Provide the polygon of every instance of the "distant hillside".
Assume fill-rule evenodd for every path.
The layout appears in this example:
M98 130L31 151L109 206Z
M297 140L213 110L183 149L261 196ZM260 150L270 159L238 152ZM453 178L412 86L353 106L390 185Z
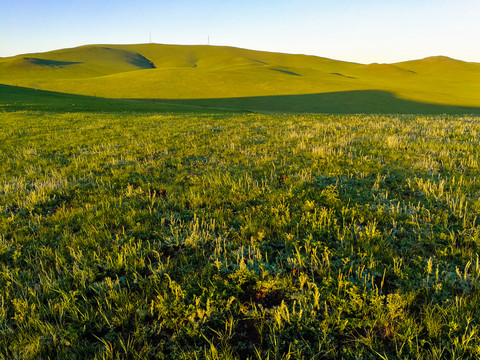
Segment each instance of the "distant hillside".
M67 93L113 98L148 99L187 103L191 101L201 105L214 106L218 102L228 107L228 99L232 98L244 108L259 109L274 111L288 111L289 107L279 106L279 97L292 96L302 96L303 102L295 103L295 97L281 103L291 103L294 111L321 111L322 107L316 102L331 98L320 94L348 94L343 100L339 99L338 106L348 112L352 94L363 94L356 101L361 103L370 102L383 112L389 108L389 103L395 99L419 103L465 107L480 107L480 64L465 62L444 57L434 57L392 64L373 64L365 65L312 56L262 52L230 47L142 44L138 45L91 45L42 53L22 55L0 59L0 83ZM402 103L397 101L395 108L400 108ZM377 96L380 92L389 96ZM255 103L248 100L255 99Z

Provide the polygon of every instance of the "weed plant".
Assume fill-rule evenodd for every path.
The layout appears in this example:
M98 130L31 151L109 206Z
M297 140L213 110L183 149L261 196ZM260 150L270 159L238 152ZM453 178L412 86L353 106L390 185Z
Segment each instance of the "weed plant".
M3 108L0 118L0 359L239 359L455 359L480 357L480 296L479 151L480 118L467 116L285 115L128 112L81 112Z

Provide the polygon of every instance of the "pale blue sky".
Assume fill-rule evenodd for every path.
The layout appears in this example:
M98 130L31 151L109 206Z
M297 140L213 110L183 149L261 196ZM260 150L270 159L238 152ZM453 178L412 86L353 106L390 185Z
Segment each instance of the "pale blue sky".
M260 50L316 55L335 59L365 63L376 62L394 62L438 55L444 55L463 60L480 62L480 20L480 0L279 0L275 1L259 0L214 0L210 1L182 0L139 0L135 1L117 0L0 0L0 57L33 52L38 52L89 44L120 44L145 43L150 41L150 33L153 42L169 44L206 44L209 36L211 45L225 45Z

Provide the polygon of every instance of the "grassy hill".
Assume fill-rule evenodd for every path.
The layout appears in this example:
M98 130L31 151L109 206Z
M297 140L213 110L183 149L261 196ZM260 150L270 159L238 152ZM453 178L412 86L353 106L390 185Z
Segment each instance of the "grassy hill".
M0 59L0 83L66 93L113 98L152 99L176 103L270 111L333 112L476 112L480 105L480 64L465 62L444 57L435 57L393 64L374 64L364 65L311 56L263 52L230 47L143 44L139 45L92 45L43 53L23 55Z

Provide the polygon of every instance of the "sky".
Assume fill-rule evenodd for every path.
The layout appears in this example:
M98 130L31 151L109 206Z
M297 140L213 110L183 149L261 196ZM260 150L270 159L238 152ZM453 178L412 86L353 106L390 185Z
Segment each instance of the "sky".
M480 0L254 0L156 0L0 0L0 57L53 50L91 44L132 44L153 42L165 44L204 44L233 46L257 50L314 55L340 60L364 63L390 63L440 55L467 61L480 62L480 28L479 24Z

